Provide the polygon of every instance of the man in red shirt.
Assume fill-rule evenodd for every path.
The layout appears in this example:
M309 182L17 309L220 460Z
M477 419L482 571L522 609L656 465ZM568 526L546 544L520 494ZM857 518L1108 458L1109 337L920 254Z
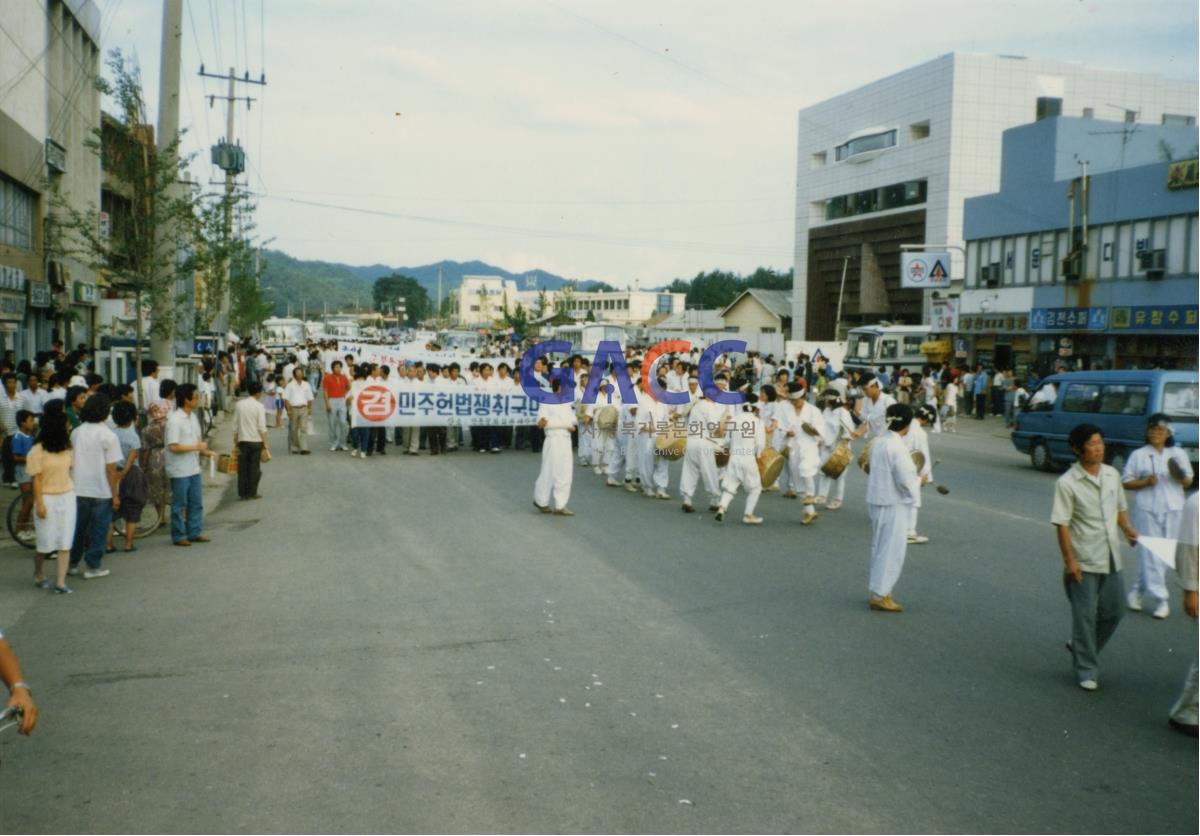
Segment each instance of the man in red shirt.
M349 389L350 382L342 370L342 362L336 360L331 363L331 372L325 375L322 381L322 390L328 423L330 445L330 451L346 450L345 442L347 435L347 405L345 399Z

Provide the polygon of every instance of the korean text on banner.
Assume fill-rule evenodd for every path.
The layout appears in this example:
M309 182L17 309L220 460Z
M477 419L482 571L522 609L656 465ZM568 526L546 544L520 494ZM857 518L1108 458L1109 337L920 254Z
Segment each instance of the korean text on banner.
M350 411L352 427L443 426L515 426L536 424L538 403L514 386L503 391L472 386L445 386L429 385L390 387L380 384L371 384L362 389L353 400Z

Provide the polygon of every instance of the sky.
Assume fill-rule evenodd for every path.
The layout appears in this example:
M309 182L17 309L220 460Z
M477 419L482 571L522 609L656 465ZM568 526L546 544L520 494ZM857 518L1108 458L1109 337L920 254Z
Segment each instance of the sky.
M413 265L479 259L514 272L541 268L570 278L602 280L619 287L656 286L714 268L748 274L760 265L786 271L793 261L796 111L805 106L951 51L1012 53L1185 78L1197 77L1197 4L1192 0L1063 0L858 2L639 0L184 0L181 126L187 130L183 148L197 153L192 178L202 183L221 178L207 151L225 132L225 104L205 97L226 94L226 81L200 78L196 71L266 74L267 86L238 85L237 93L257 100L236 105L235 134L247 152L246 186L257 195L257 237L296 257L359 264ZM162 0L100 0L104 49L121 48L140 64L152 118L157 115Z

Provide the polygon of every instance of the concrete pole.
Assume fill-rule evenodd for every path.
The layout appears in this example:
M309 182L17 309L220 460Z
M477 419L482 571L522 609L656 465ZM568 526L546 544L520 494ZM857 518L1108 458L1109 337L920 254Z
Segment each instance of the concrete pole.
M231 302L231 257L227 256L221 268L224 274L223 289L215 322L215 329L222 332L227 331L229 326ZM224 234L225 244L230 246L232 231L232 211L235 182L235 173L227 170L225 177ZM235 68L230 67L228 77L227 122L226 144L234 145Z
M164 0L163 7L159 108L157 130L157 145L160 155L175 142L179 133L180 68L181 59L182 0ZM151 336L151 354L161 367L168 370L174 366L176 332L175 289L173 282L168 292L163 294L151 315L154 322L171 321L172 327L168 337ZM172 229L160 229L159 249L169 248L174 253L176 232ZM175 181L168 187L172 197L177 197L182 186Z

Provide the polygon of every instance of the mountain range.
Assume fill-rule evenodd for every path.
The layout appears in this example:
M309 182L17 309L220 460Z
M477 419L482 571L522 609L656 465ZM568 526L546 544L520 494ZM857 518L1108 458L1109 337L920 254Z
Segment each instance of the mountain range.
M580 290L587 290L601 284L593 280L572 280L539 269L516 273L477 260L467 262L445 261L412 267L377 264L362 266L341 263L298 259L281 251L268 249L263 252L261 284L275 316L297 315L306 311L314 313L359 307L369 309L372 303L372 288L376 279L396 273L414 278L427 290L430 300L436 303L439 269L442 277L442 299L460 285L464 275L490 275L515 280L520 289L558 290L566 283L575 283Z

